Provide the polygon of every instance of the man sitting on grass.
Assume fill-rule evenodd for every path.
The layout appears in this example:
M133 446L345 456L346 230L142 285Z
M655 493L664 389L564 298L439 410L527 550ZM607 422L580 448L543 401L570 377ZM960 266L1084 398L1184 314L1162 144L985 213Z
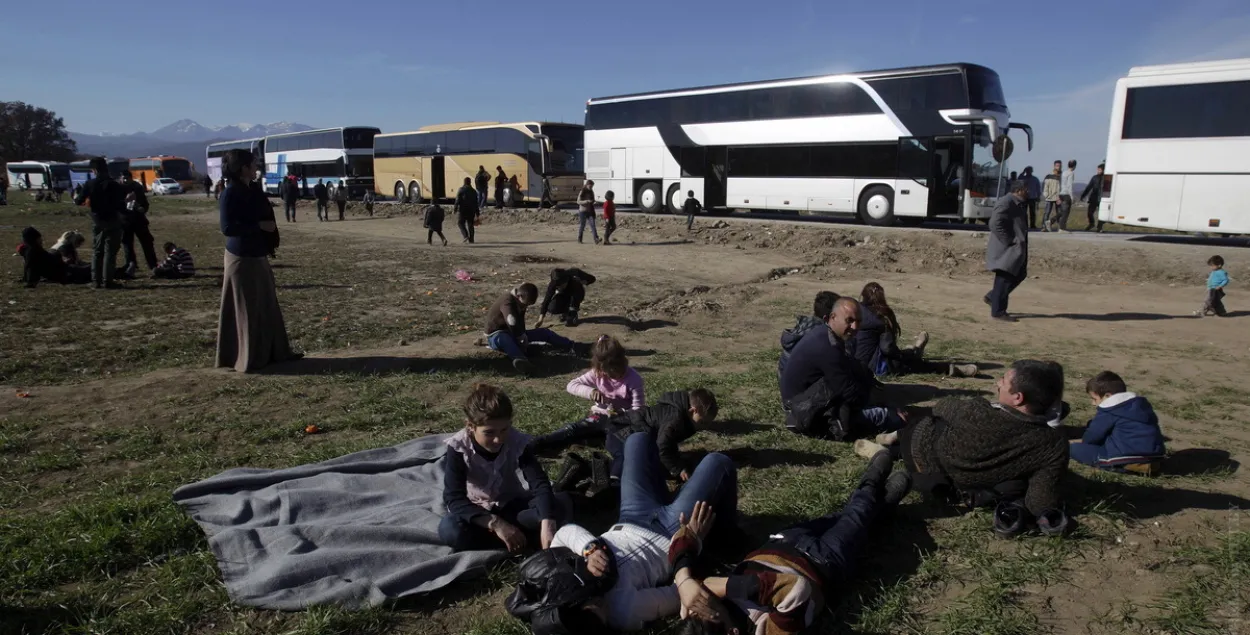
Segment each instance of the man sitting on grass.
M488 309L485 324L486 343L491 349L508 355L513 361L514 368L523 373L531 372L533 368L527 357L527 347L533 343L544 343L559 349L586 356L590 346L572 341L544 328L526 330L525 317L526 309L537 301L537 287L531 283L524 283L502 296Z
M1156 474L1166 451L1157 416L1148 400L1127 390L1126 384L1117 373L1105 370L1087 381L1086 390L1098 411L1088 425L1082 439L1072 441L1069 451L1072 459L1084 464L1103 469L1150 475Z

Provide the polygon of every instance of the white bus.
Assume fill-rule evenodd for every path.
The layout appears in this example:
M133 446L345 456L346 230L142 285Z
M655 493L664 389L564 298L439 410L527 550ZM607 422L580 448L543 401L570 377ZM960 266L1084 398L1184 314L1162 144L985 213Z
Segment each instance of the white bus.
M70 168L68 164L60 162L23 161L6 163L7 178L11 187L21 190L57 189L68 191L72 189Z
M341 127L269 136L264 139L265 172L264 187L267 193L276 195L282 178L289 174L294 174L306 183L309 193L319 180L327 186L332 197L337 187L347 187L349 197L363 197L364 192L374 188L373 137L381 131L371 127Z
M215 184L222 178L221 161L226 152L232 149L243 149L251 151L256 158L258 163L264 161L264 138L255 138L209 144L206 148L206 166L207 174Z
M585 169L587 178L596 181L596 196L613 189L618 203L636 204L646 211L679 211L689 189L709 208L794 210L809 212L855 214L869 224L917 223L932 217L984 218L989 215L998 196L1005 193L1011 144L1006 133L1009 127L1023 130L1032 146L1032 128L1012 122L997 73L971 63L946 65L713 86L588 100L585 121Z
M1101 221L1182 231L1217 233L1250 233L1250 212L1246 208L1246 194L1250 192L1250 58L1245 59L1132 68L1127 76L1117 82L1111 114L1100 217Z

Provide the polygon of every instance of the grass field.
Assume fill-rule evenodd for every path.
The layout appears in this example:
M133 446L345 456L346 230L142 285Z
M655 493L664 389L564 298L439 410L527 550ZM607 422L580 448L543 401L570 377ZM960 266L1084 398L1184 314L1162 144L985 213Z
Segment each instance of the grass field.
M932 354L981 361L992 375L1018 356L1058 359L1065 364L1074 424L1093 413L1081 390L1085 377L1105 367L1118 368L1159 408L1176 455L1172 474L1152 480L1073 469L1065 502L1079 525L1068 539L994 539L986 512L957 515L912 496L873 536L854 586L837 591L817 632L1029 635L1036 633L1250 633L1250 486L1240 464L1250 453L1247 346L1244 320L1186 322L1039 320L1021 323L1028 337L1008 336L983 326L980 278L829 268L769 279L772 267L804 264L792 253L668 242L628 219L621 232L639 246L585 251L547 225L483 225L480 248L429 248L413 218L283 226L284 244L275 263L282 309L294 344L311 355L302 372L243 376L211 369L219 295L221 238L202 198L155 198L152 232L191 250L203 276L184 282L134 281L117 292L51 285L21 289L19 259L5 259L0 319L0 574L0 633L520 634L527 631L501 610L515 565L438 595L359 613L327 608L295 613L257 611L230 603L202 533L170 500L172 489L234 467L288 467L457 428L464 387L483 380L504 385L517 403L516 426L534 434L581 415L586 405L563 390L581 362L552 358L536 378L517 378L507 364L472 346L484 305L518 280L542 280L553 262L570 262L621 280L595 287L586 314L629 318L575 329L583 341L604 330L625 339L651 394L703 384L720 396L724 426L689 443L691 452L724 451L740 466L742 529L755 538L841 506L865 464L844 445L798 437L782 430L775 384L776 334L807 308L816 288L853 289L874 277L886 283L906 329L933 332ZM1179 314L1192 294L1161 283L1105 288L1049 278L1022 288L1020 301L1071 314L1104 314L1148 303L1161 314ZM22 226L38 226L49 245L62 230L90 228L80 212L67 205L0 207L0 243L16 244ZM990 380L908 377L890 392L899 403L926 403L948 394L990 394ZM677 292L697 284L712 287L696 302ZM463 267L481 283L456 283L450 273ZM300 432L312 422L326 432L311 437ZM676 632L671 621L654 626L653 633Z

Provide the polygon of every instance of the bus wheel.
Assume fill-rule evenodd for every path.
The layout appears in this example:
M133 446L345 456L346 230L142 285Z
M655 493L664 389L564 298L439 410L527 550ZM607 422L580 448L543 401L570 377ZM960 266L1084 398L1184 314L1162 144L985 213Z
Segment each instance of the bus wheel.
M659 213L663 204L660 191L660 184L652 182L644 184L638 191L637 202L642 211L646 213Z
M517 208L519 204L517 193L510 188L505 188L503 191L504 206L507 208Z
M682 210L683 201L680 197L681 191L681 187L680 183L673 183L669 188L666 196L668 212L674 215L680 214Z
M406 192L403 183L396 183L394 189L394 196L397 202L402 203L406 202Z
M421 191L421 186L415 181L409 183L408 190L408 201L415 204L419 204L423 202L423 199Z
M894 224L895 218L893 211L893 190L887 186L870 186L862 193L859 203L859 217L866 224L877 226L889 226Z

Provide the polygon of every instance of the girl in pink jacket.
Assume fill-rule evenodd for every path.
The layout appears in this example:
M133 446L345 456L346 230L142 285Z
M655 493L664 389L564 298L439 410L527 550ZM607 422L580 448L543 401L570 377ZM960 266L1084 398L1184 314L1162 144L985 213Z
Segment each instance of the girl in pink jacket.
M592 401L591 415L612 415L645 408L643 378L630 367L623 345L616 339L607 335L601 335L592 347L591 356L591 370L570 382L566 387L569 393Z

